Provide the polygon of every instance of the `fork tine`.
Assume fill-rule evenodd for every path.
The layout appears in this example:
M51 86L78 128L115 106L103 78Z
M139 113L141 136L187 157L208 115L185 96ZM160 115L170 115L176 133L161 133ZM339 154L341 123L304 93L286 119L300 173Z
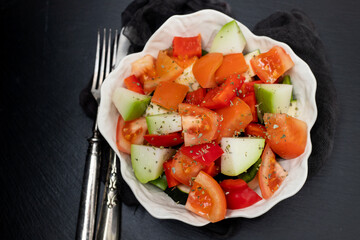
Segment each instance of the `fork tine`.
M104 77L105 60L106 50L106 28L104 28L103 42L102 53L101 61L100 72L98 87L98 89L101 85L103 81Z
M108 43L108 47L106 55L107 55L106 63L105 78L107 77L110 72L110 64L111 48L111 41L112 35L111 37L112 33L110 28L109 30Z
M111 68L112 70L115 69L116 61L117 53L118 37L118 31L116 28L115 35L114 44L113 53L112 62L112 66Z
M92 85L91 90L92 88L92 90L96 88L96 86L99 70L99 63L100 47L100 32L98 29L97 40L96 55L95 62L93 78Z

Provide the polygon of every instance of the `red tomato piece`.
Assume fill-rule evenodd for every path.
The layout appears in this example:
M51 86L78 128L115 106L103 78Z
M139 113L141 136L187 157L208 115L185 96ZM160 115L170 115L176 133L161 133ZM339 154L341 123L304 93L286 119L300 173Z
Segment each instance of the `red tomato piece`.
M268 83L273 83L283 74L292 67L295 66L291 58L281 46L275 46L268 51L257 56L256 56L250 60L251 65L253 68L256 74L263 82Z
M210 165L203 167L205 168L201 171L203 171L213 177L214 177L219 174L220 170L220 167L219 166L214 163L216 162L212 162Z
M247 127L245 129L245 134L248 136L252 136L264 138L266 141L267 137L266 136L267 132L265 126L262 125L257 123L249 123Z
M173 56L178 57L176 56L188 57L190 58L194 56L200 57L202 54L201 40L201 36L199 33L197 36L191 37L174 37L173 42Z
M188 186L192 186L194 178L197 176L200 171L204 168L202 164L201 164L189 157L183 154L180 149L175 155L173 159L172 172L172 176L178 181Z
M254 84L260 84L264 83L260 80L256 80L258 81L244 82L242 85L240 89L237 93L236 95L241 98L247 96L245 95L251 92L254 92Z
M245 96L241 98L245 103L247 103L251 110L251 111L253 118L252 122L258 122L258 119L256 105L256 99L255 94L254 92L250 92L245 95Z
M206 88L212 88L217 86L217 84L215 80L215 73L216 71L220 66L223 60L223 55L220 53L208 53L202 57L197 61L195 63L192 69L194 75L201 87Z
M155 63L155 58L148 54L141 58L135 61L131 64L132 69L131 70L131 74L136 76L141 83L144 84L144 82L155 77L156 76Z
M182 102L186 96L187 93L189 89L189 87L184 85L173 82L169 82L167 81L165 82L161 82L157 87L152 98L151 97L151 101L163 107L172 111L176 111L178 108L178 104Z
M147 132L147 128L146 119L143 117L130 121L125 122L121 116L120 114L118 120L117 124L116 137L116 142L118 150L122 152L130 154L131 146L131 144L140 144L140 145L144 143L144 136Z
M268 199L277 191L284 180L287 176L287 173L277 161L276 162L275 156L270 147L267 143L261 157L262 161L258 173L259 184L263 199Z
M175 179L172 174L173 161L175 161L172 159L165 162L164 162L163 166L165 174L167 181L168 187L171 188L180 184L180 182Z
M188 93L185 100L185 103L187 103L195 105L200 105L204 98L206 94L206 89L204 88L200 88L195 91L191 92Z
M252 120L252 115L250 107L243 101L239 98L235 97L231 100L232 104L230 106L216 110L216 111L222 118L221 124L219 130L219 135L216 142L220 142L222 137L231 137L241 132L243 132L246 127Z
M306 145L307 141L307 124L303 121L292 117L286 114L277 114L265 113L263 117L267 131L268 142L272 150L282 158L286 159L290 159L295 158L301 155L305 150Z
M199 162L205 166L209 166L210 164L216 160L224 153L222 149L219 145L214 142L212 143L205 143L203 144L186 147L182 147L181 150L183 154Z
M237 89L241 89L240 88L243 83L244 79L242 76L238 75L230 75L226 80L221 86L215 88L210 90L206 95L203 101L200 106L205 107L211 109L217 109L225 107L231 105L230 101L236 94Z
M185 208L198 215L207 219L211 222L216 222L220 221L224 219L226 214L226 200L225 195L220 186L212 177L205 173L206 172L201 171L196 177L193 185L191 189L186 203Z
M124 79L124 83L126 88L130 90L141 94L145 94L141 83L136 77L135 75L132 75Z
M248 70L248 66L242 53L233 53L235 54L230 54L226 55L223 57L223 61L221 65L217 70L215 73L215 81L219 84L225 82L226 78L234 74L241 74L247 71Z
M162 82L173 81L179 76L182 74L183 70L172 58L168 56L167 51L163 50L165 51L159 51L156 61L155 66L155 72L154 76L145 79L143 85L144 83L144 90L146 94L150 93L155 90L158 85Z
M183 143L183 138L181 134L182 133L176 132L165 135L161 135L153 134L145 135L144 138L150 145L157 147L169 147L178 145L182 143Z
M190 146L210 142L218 137L218 129L220 122L220 116L216 113L206 108L199 107L191 104L181 103L178 107L179 112L181 116L184 138L184 142L185 146Z
M240 179L228 179L221 182L220 185L222 188L224 190L228 209L238 209L245 208L254 204L262 199L255 191L250 188L244 180Z

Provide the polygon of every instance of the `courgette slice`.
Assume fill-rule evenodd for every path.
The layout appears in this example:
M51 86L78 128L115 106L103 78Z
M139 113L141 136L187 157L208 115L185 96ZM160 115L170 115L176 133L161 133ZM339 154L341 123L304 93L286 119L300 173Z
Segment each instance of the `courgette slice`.
M164 190L168 187L167 182L167 180L165 174L162 174L160 177L154 180L150 181L150 183L156 186L164 191L166 191Z
M254 179L259 169L260 165L262 161L262 160L260 157L247 171L239 175L238 178L242 179L243 180L248 183Z
M182 191L176 187L172 187L174 188L167 188L165 191L165 193L177 203L180 204L185 205L188 197L188 194Z

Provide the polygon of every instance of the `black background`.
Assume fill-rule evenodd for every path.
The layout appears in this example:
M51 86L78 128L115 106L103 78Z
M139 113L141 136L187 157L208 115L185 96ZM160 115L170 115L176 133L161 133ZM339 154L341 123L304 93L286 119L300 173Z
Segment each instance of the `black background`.
M1 186L0 223L2 239L74 239L75 233L84 165L88 144L86 140L91 134L92 120L86 117L79 104L79 93L87 83L92 74L95 55L96 35L98 28L121 28L121 13L131 1L100 0L72 1L49 0L45 1L6 0L1 2L1 85L0 99L1 153L0 182ZM231 7L233 16L251 29L258 21L279 10L301 9L312 19L328 53L338 97L340 112L333 153L319 173L307 181L302 189L294 196L281 202L264 215L254 219L237 219L236 232L227 239L358 239L360 219L360 162L359 155L360 113L360 81L358 73L360 66L359 50L360 2L355 0L331 1L299 0L278 1L274 0L240 1L228 1ZM197 228L172 220L159 220L152 217L142 208L123 206L122 223L122 239L206 239L212 237Z

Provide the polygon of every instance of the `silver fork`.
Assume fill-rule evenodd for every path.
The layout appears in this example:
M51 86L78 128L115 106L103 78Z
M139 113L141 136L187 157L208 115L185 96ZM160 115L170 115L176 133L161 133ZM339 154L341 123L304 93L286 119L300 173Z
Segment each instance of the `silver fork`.
M99 184L99 176L101 159L100 134L98 130L97 117L96 118L93 131L93 135L89 140L89 146L84 173L81 199L77 227L76 239L85 240L94 240L95 224ZM91 90L91 92L98 104L100 103L100 91L103 81L114 68L115 67L116 59L118 37L118 33L116 29L113 49L111 43L112 38L111 33L111 28L109 31L107 49L106 48L106 29L104 29L101 58L100 55L100 31L98 31L97 40L96 56L95 63L93 80ZM106 216L108 212L111 213L112 218L110 219L117 222L119 217L119 211L116 199L117 173L116 155L112 150L110 154L111 158L109 162L109 171L108 176L111 177L111 187L105 188L105 194L110 196L112 200L111 208L108 207L103 210ZM99 239L108 232L100 230L108 225L104 224L106 225L99 228L99 233L103 231L103 234L98 234L97 238ZM116 229L112 234L117 238L120 232ZM104 218L100 217L99 223L102 224ZM111 52L111 48L113 50L112 59L110 61ZM104 215L102 212L100 216ZM111 224L114 225L112 220Z

